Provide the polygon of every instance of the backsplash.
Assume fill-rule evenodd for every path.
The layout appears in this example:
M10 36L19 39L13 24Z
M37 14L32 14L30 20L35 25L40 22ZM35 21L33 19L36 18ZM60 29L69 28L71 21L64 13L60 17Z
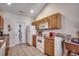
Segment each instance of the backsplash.
M61 29L59 30L42 30L43 32L43 34L49 34L49 32L59 33L63 34L70 35L74 37L76 35L76 31L78 30L74 30L73 32L66 32L65 30Z

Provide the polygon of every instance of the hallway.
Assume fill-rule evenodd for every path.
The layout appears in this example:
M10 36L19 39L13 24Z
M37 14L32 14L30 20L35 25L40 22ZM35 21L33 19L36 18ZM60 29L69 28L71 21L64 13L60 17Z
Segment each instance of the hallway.
M16 47L9 48L8 55L9 56L46 56L43 54L35 48L31 46L29 46L25 44L21 44L19 45L14 46Z

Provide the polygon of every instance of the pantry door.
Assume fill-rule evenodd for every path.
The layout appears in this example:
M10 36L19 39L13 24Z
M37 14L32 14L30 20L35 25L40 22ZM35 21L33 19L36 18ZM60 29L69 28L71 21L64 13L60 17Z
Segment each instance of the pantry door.
M26 30L25 26L26 28L25 23L21 22L16 22L14 25L15 38L15 44L16 44L26 43L26 36L25 38L26 35L25 30Z

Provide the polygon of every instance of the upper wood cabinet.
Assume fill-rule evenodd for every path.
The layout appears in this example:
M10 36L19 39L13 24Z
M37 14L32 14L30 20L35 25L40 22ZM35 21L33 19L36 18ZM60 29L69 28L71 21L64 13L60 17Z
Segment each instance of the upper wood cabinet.
M2 16L0 16L0 29L2 30L4 27L4 18L3 20Z
M48 22L48 17L44 18L40 21L43 21L39 24L46 22Z
M61 14L59 13L52 15L48 17L48 23L49 23L48 27L51 29L60 29L61 27Z
M39 29L39 25L40 23L41 22L37 21L33 23L32 24L37 28L35 29Z
M32 25L35 25L37 30L38 28L39 30L39 25L45 22L48 22L48 29L60 29L61 27L61 14L59 13L55 13L57 14L54 14L50 16L46 17L42 19L32 23Z
M37 21L36 24L36 29L40 29L39 28L40 21Z

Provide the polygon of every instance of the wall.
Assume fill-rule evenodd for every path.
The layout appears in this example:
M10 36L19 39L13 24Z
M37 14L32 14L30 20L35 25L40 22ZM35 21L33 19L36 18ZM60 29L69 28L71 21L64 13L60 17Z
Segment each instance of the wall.
M45 17L55 13L60 12L62 15L62 29L58 30L46 30L43 32L48 33L50 31L54 31L54 32L66 34L70 34L74 36L75 33L78 29L79 31L79 19L78 21L79 17L78 18L79 12L78 13L79 8L79 4L70 4L64 3L66 4L62 3L63 4L57 3L59 4L55 3L57 4L53 3L52 4L48 4L41 13L37 16L35 20L38 20Z
M10 42L10 47L15 46L15 37L14 24L17 22L24 22L25 24L25 26L30 25L31 21L30 20L32 19L24 16L22 16L18 15L7 12L2 12L1 10L0 15L2 15L4 19L4 30L3 30L5 35L6 34L8 33L10 34L10 39L9 44ZM9 32L8 31L8 27L7 27L10 23L12 30Z

